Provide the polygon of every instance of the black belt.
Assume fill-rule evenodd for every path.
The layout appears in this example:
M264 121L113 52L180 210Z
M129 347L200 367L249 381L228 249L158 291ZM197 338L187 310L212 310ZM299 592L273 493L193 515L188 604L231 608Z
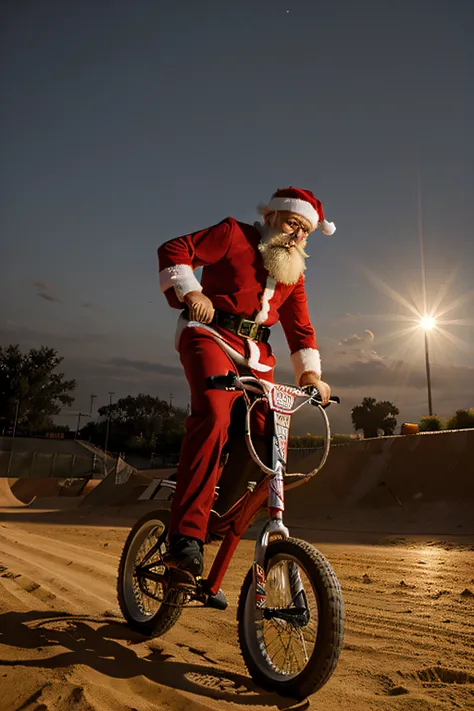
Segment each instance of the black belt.
M221 310L215 309L215 313L211 323L216 325L236 335L254 340L258 342L267 343L271 333L270 328L257 323L250 319L243 318L235 314L232 314ZM187 306L183 311L186 318L190 318Z
M258 342L267 343L270 336L270 328L256 322L250 319L243 318L237 315L216 309L214 314L213 323L224 329L244 338L248 338Z

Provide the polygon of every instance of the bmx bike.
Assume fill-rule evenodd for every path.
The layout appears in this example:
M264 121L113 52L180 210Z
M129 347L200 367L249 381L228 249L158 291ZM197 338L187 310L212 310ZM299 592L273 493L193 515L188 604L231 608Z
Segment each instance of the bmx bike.
M224 390L240 390L246 406L245 439L251 457L263 474L260 482L248 482L246 492L221 515L213 510L210 517L206 542L222 540L206 579L193 579L192 584L176 582L166 560L170 502L176 485L171 479L161 480L157 489L169 499L159 503L160 508L144 515L133 527L124 545L119 566L117 588L120 610L131 628L148 636L162 636L176 623L184 607L192 602L223 610L227 604L220 585L240 539L267 504L268 516L256 540L254 560L243 581L237 608L238 635L242 656L252 679L263 688L287 696L302 699L320 689L329 679L335 668L342 648L344 625L344 605L340 585L328 560L308 542L292 537L283 522L284 491L307 482L320 471L328 456L330 444L330 425L316 388L300 389L230 372L207 379L208 386ZM314 405L322 416L325 427L325 444L319 466L308 474L286 474L286 462L291 416L306 404ZM271 467L266 465L258 455L252 440L251 417L254 406L262 400L267 402L273 416L273 430ZM339 402L338 398L332 397L330 402Z

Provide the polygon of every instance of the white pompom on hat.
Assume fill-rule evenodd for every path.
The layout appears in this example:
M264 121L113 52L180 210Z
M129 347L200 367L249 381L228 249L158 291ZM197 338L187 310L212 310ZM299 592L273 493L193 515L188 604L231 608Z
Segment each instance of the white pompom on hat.
M275 211L286 211L295 213L307 219L311 224L313 230L320 228L324 235L332 235L336 230L335 224L326 220L324 216L324 211L322 202L315 197L311 191L300 189L290 186L289 188L279 189L273 194L268 204L262 209L263 215Z

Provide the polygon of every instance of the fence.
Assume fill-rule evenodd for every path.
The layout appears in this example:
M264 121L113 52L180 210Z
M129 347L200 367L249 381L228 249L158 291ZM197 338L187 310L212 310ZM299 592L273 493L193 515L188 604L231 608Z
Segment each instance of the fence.
M101 473L103 466L96 454L87 454L81 455L66 453L49 453L34 451L21 452L3 451L0 455L0 476L33 478L40 477L63 478L82 476L91 473Z

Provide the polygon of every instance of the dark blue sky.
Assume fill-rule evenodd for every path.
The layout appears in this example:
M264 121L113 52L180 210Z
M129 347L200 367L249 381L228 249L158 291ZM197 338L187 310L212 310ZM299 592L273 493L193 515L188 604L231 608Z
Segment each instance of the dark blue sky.
M309 241L308 295L326 377L345 400L335 423L348 430L350 408L365 395L394 400L402 410L400 419L417 418L427 411L421 336L395 336L411 313L385 291L381 283L422 305L417 186L420 182L429 303L445 289L444 305L464 297L444 319L462 321L444 326L455 342L438 333L432 339L434 402L437 412L448 415L458 407L474 406L474 322L472 317L474 278L473 58L474 10L471 1L380 1L244 0L163 3L152 0L83 0L64 2L16 0L1 3L1 84L0 151L1 238L0 259L1 343L19 342L25 348L43 343L56 346L65 356L66 373L78 377L77 408L86 410L92 390L103 405L110 389L118 396L146 391L186 404L187 390L173 345L176 314L166 304L157 285L156 248L162 241L219 221L227 215L253 222L257 203L267 200L276 188L291 184L312 190L324 203L327 218L338 225L331 239L316 231ZM279 331L273 338L282 376L288 377L289 353Z

